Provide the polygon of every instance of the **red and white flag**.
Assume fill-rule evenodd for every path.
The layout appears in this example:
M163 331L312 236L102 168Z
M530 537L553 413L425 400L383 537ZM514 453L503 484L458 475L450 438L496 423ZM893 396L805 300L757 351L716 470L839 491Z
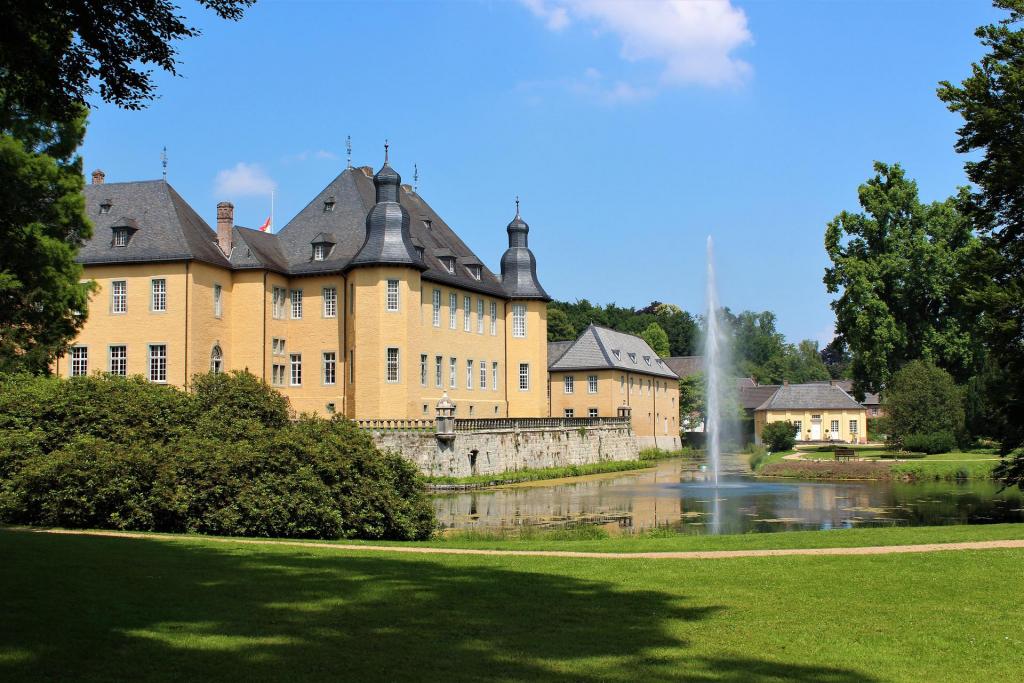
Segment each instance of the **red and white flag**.
M268 217L264 223L259 227L259 231L265 232L269 230L271 226L271 217Z

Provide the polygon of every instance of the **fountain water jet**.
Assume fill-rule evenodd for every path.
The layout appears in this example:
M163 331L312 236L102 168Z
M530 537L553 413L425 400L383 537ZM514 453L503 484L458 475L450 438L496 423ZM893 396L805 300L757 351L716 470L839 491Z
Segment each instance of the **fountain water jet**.
M713 240L710 234L707 239L706 325L704 358L706 387L705 392L706 407L705 418L705 445L713 476L713 484L718 487L721 449L721 438L723 423L722 409L724 385L724 339L720 325L719 308L714 267L713 250Z

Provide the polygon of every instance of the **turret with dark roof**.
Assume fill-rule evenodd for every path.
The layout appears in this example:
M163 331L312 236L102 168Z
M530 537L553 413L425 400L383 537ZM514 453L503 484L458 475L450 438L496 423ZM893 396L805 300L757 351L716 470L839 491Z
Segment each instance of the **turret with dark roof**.
M516 215L507 227L509 246L501 260L501 276L503 287L511 298L551 300L538 281L536 270L536 260L528 246L529 225L521 218L519 211L519 203L517 198L516 207Z
M374 184L376 192L376 203L366 216L366 233L363 245L350 262L349 267L377 265L407 265L427 270L412 243L409 212L400 204L399 195L401 176L389 165L386 151L384 164L374 177Z

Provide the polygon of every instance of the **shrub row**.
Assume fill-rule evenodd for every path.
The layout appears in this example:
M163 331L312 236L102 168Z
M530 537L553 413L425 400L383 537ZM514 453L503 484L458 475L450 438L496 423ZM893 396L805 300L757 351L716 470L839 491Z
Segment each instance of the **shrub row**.
M431 535L436 522L415 467L396 454L380 452L368 436L347 420L304 416L296 422L289 421L288 400L249 373L196 376L192 394L136 379L98 376L67 380L21 376L0 379L0 522L68 527L304 538L422 539Z

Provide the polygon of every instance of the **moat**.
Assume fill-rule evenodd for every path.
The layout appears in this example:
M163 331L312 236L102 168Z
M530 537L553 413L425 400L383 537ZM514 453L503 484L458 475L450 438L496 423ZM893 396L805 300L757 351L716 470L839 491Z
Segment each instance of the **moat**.
M662 461L653 469L576 479L544 482L434 496L435 510L442 527L452 529L534 526L551 528L602 524L610 533L627 533L660 528L686 533L737 533L881 526L911 526L1024 522L1024 500L1017 489L1000 492L998 483L987 481L908 483L880 481L848 481L838 482L758 479L746 474L745 456L723 456L723 480L717 489L710 484L710 475L691 460L676 459Z

